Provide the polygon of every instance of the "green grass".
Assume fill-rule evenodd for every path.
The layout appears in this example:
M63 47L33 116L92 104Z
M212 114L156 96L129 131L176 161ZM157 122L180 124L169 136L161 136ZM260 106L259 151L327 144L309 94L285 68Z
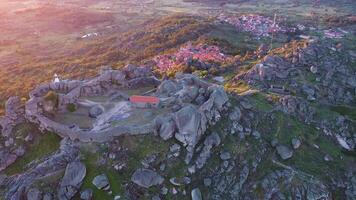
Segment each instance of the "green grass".
M325 181L330 181L328 177L324 174L333 175L340 175L348 164L354 162L352 157L343 153L342 149L333 141L325 136L321 131L294 118L281 112L274 112L274 119L271 121L266 120L261 122L259 129L264 139L270 142L273 138L277 138L280 143L287 145L291 148L291 140L297 137L301 139L302 143L301 147L294 151L293 157L287 160L282 162L287 165L291 166L299 171L301 171L314 176ZM324 161L324 155L329 154L334 160L328 162ZM315 149L314 144L320 147Z
M317 134L316 129L301 122L295 118L281 112L273 112L274 118L272 121L266 120L262 121L259 127L261 131L265 133L268 132L268 134L263 134L266 139L270 142L273 138L277 138L279 142L287 145L291 145L292 138L299 138L303 141L307 141L311 142L318 137L318 132Z
M66 107L67 111L71 112L75 112L76 110L76 105L72 103L70 103L66 105Z
M335 120L338 115L339 117L339 114L337 112L330 110L331 109L327 106L322 105L313 103L312 104L316 111L315 116L318 120Z
M251 179L256 180L260 180L265 176L274 171L281 169L281 167L273 163L272 160L273 153L268 151L257 168L256 173L255 173L251 175Z
M59 149L59 143L61 138L57 135L53 133L45 133L37 139L35 139L34 143L27 147L25 155L19 158L3 172L8 175L13 175L19 173L23 171L25 166L31 162L35 160L37 160L49 155Z
M160 138L152 136L131 136L129 137L121 137L122 145L129 149L128 155L127 168L121 173L117 172L111 167L111 163L103 166L98 166L98 161L105 150L97 151L93 153L89 151L83 150L84 157L83 161L87 168L87 174L82 185L81 189L89 188L93 189L94 199L107 200L112 200L115 195L124 195L124 184L130 182L131 176L137 168L141 166L140 162L147 156L153 154L158 154L156 162L160 162L164 157L164 152L168 151L169 147L169 143L161 140ZM91 183L94 177L101 174L106 174L109 180L111 187L112 192L113 190L113 195L109 195L106 191L99 190Z
M49 91L44 97L44 100L47 101L51 102L55 105L58 106L58 95L57 93L53 91Z
M86 166L87 170L87 174L84 180L83 184L81 188L83 189L87 188L91 188L93 191L93 199L112 200L113 196L110 195L106 192L102 190L97 189L92 183L92 179L93 180L95 176L102 174L106 174L108 178L114 195L121 194L123 194L124 189L122 185L125 183L123 182L128 180L128 174L119 174L118 172L114 171L114 169L107 166L99 166L98 167L97 162L101 155L98 153L92 154L94 153L85 153L83 162Z
M239 81L235 83L233 82L229 82L224 85L224 87L226 91L239 94L247 91L251 88L250 87L246 82L242 81Z
M320 149L316 149L316 148L309 145L303 144L294 154L292 158L284 162L288 165L292 166L296 169L304 172L314 176L324 181L330 181L330 177L344 174L345 169L348 164L346 163L352 163L352 158L344 156L343 160L338 157L341 153L340 148L334 144L330 143L324 144L315 142L320 146ZM327 162L323 159L326 152L330 153L333 157L334 160Z
M341 106L330 106L330 109L335 112L339 113L340 115L344 115L349 117L354 120L356 120L356 108L354 107L339 105Z
M253 107L260 111L268 111L272 109L273 107L271 103L267 101L266 96L265 94L261 93L256 93L249 97L250 102L255 106Z
M230 152L232 156L240 154L244 154L247 153L248 149L246 146L245 142L239 142L236 137L237 136L227 135L223 143L222 148L225 152L226 151Z

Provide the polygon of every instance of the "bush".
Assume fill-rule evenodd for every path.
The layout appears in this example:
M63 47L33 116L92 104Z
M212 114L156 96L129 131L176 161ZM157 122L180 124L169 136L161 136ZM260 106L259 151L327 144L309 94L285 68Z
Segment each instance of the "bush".
M58 103L58 95L57 93L53 91L49 91L44 97L45 102L46 101L49 101L55 103L56 106Z
M215 67L211 67L209 70L209 74L214 75L215 76L219 74L219 70Z
M72 103L70 103L66 105L67 110L70 112L75 112L76 110L76 105Z

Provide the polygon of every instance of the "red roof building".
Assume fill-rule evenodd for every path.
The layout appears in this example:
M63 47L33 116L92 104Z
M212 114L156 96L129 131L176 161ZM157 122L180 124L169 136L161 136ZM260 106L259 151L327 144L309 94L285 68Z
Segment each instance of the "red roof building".
M142 96L134 95L130 97L130 102L135 103L140 103L140 104L142 103L147 104L145 103L152 104L158 104L160 101L160 99L156 97L150 96Z

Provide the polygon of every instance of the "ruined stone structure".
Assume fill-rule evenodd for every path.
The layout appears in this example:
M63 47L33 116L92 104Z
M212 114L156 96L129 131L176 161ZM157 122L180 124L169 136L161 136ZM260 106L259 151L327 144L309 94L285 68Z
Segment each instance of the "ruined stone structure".
M55 82L41 85L30 93L30 99L26 104L26 118L30 121L39 125L41 129L51 131L58 134L62 137L68 137L73 140L77 139L84 142L95 141L101 142L110 140L114 136L118 136L124 134L145 134L153 131L153 123L140 126L122 126L111 129L99 131L84 130L75 125L69 126L56 122L45 116L43 107L44 103L44 96L50 91L55 91L58 95L58 100L57 104L58 110L64 110L67 104L76 104L79 97L92 96L98 96L122 88L132 88L147 84L157 85L161 82L153 76L149 69L146 68L129 65L122 71L112 70L103 70L99 76L92 79L81 81L67 81Z
M101 142L109 141L114 137L126 134L133 135L155 133L159 135L165 140L174 136L187 147L188 152L191 152L187 159L190 160L195 146L209 125L213 124L220 119L220 115L227 105L228 99L227 95L222 87L203 81L193 75L187 74L178 74L174 80L166 80L161 83L152 73L150 69L145 67L137 67L132 65L128 65L122 70L103 70L100 75L92 79L80 81L64 81L45 84L38 87L30 93L30 99L26 105L26 118L30 121L39 125L41 129L51 131L59 135L64 138L68 137L73 140L78 140L84 142L88 142L92 141ZM85 129L81 128L77 125L68 125L57 122L48 117L44 110L45 100L45 96L50 90L57 94L57 102L56 111L65 111L67 104L77 104L80 97L85 97L98 96L108 94L121 94L119 90L130 88L138 88L146 85L151 85L158 86L157 91L152 95L160 98L160 107L172 110L170 112L157 116L148 123L129 125L114 125L100 129Z

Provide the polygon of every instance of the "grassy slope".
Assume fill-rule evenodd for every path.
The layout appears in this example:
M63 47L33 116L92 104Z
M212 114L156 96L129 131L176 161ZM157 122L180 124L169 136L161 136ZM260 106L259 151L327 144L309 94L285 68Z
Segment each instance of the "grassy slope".
M124 171L120 173L114 170L110 162L102 166L97 163L100 157L105 149L105 147L100 151L93 153L87 150L84 150L84 154L83 161L87 168L87 174L84 180L84 182L81 188L89 188L93 189L94 193L94 199L99 199L106 200L112 199L114 195L119 195L123 196L125 191L125 184L130 182L131 176L136 169L141 165L140 162L147 156L153 154L158 154L158 162L164 158L164 153L168 151L169 147L169 142L162 142L159 138L152 136L135 136L133 137L122 137L120 140L124 148L129 148L129 153L127 167ZM98 190L92 183L94 177L103 173L107 175L109 179L113 196L108 194L102 190Z
M96 40L74 42L69 48L70 50L63 54L54 55L49 58L41 59L37 59L32 56L20 65L0 68L0 101L2 108L5 100L12 95L18 95L23 97L27 97L28 92L37 85L43 82L50 81L54 73L58 73L64 76L64 78L81 78L96 75L99 67L107 64L117 66L121 66L128 62L137 63L150 58L156 55L176 48L188 41L194 40L208 32L210 28L207 22L200 18L188 16L174 15L161 20L148 22L137 30L122 34L111 34L103 36Z
M27 136L28 132L32 134L34 138L33 142L25 145L26 149L25 155L19 158L3 172L8 175L13 175L24 171L25 167L29 164L34 161L38 161L40 159L45 157L58 150L59 146L60 137L53 133L39 133L37 129L30 124L22 124L15 128L15 134L17 138L21 138L21 140L17 139L16 144L23 143L23 138Z

